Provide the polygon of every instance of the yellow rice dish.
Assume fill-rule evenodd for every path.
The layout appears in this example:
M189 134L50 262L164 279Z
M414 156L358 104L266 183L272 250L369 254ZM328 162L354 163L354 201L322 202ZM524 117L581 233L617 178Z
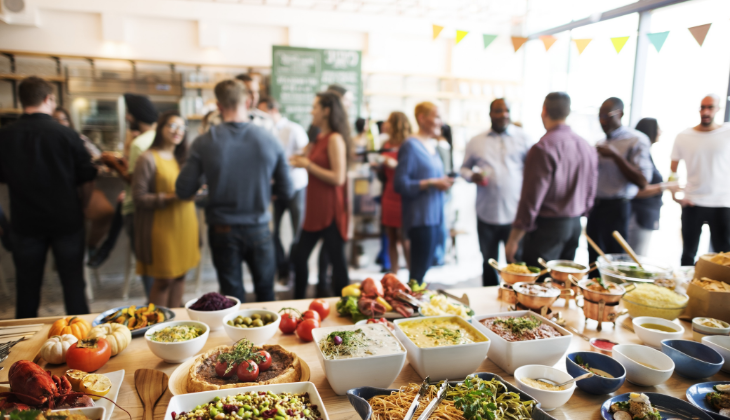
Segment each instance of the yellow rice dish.
M511 263L501 270L509 273L520 274L536 274L529 270L527 266L523 264L519 264Z
M652 316L672 320L676 319L682 312L687 305L689 298L664 287L657 286L653 284L637 284L635 289L625 294L622 300L625 306L632 318L643 316Z

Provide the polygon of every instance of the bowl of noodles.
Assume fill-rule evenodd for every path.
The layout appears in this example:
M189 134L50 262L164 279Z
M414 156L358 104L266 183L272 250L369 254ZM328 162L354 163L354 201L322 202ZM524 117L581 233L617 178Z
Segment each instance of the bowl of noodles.
M674 291L670 289L652 284L637 284L635 289L628 292L622 297L622 302L632 318L636 318L646 316L662 318L670 321L678 318L687 306L689 299L687 295Z
M541 270L538 267L528 266L524 263L512 263L500 268L496 260L492 259L488 260L489 265L499 272L500 276L505 283L510 284L514 284L519 282L530 283L534 283L541 276L547 272L547 269Z
M464 381L450 381L446 396L430 417L451 420L466 420L463 409L457 402L458 397L483 387L492 393L484 398L484 404L479 404L478 413L481 418L486 419L493 418L497 420L546 420L551 418L540 408L540 403L529 395L493 373L476 373L468 376ZM347 393L348 399L362 420L402 420L418 392L421 384L412 383L397 389L392 389L365 387L351 389ZM416 419L432 399L436 398L440 383L432 383L427 392L421 399L420 408L412 418ZM495 409L490 409L490 404L494 404ZM492 413L493 417L486 412Z

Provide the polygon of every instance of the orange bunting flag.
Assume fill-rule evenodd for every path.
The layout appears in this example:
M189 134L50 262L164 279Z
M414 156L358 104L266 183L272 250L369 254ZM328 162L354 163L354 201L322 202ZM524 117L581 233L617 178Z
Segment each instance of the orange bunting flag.
M469 32L468 31L458 30L457 29L456 34L455 43L458 45Z
M548 51L557 40L557 38L551 35L545 35L538 37L543 41L545 48L546 52Z
M611 38L611 41L618 55L619 52L620 53L630 37L628 36L624 36L626 37L617 37Z
M582 53L588 45L592 40L593 39L572 39L575 43L579 53L580 56Z
M529 38L524 37L520 37L512 36L511 38L513 43L514 51L517 52L528 39Z
M702 46L710 28L711 24L702 25L689 28L688 29L691 33L700 46Z
M435 40L439 35L444 28L445 27L441 26L433 24L432 26L433 34L433 40Z

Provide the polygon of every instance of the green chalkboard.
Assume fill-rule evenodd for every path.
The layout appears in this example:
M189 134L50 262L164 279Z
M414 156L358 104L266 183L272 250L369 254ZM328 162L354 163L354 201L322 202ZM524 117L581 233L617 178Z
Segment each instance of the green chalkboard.
M315 49L280 46L273 46L272 53L273 59L272 63L271 94L279 102L282 114L306 128L311 120L310 112L312 102L317 92L324 91L330 84L339 84L354 93L355 101L349 112L350 119L354 120L359 114L362 97L361 68L362 55L360 51L348 50Z

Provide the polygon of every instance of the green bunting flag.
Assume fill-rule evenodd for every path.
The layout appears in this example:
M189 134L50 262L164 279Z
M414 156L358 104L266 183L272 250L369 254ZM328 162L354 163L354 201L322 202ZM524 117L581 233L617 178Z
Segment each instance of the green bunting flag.
M486 49L497 37L497 35L483 34L483 39L484 49Z
M648 33L647 36L652 44L659 53L661 50L669 34L669 30L665 32L653 33Z

